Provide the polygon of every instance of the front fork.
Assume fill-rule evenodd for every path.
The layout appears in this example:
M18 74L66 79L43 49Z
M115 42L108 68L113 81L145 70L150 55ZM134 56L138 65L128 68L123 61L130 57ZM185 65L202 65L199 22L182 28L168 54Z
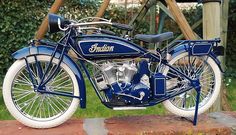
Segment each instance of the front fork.
M55 75L59 73L61 63L63 60L65 52L66 54L67 52L67 46L66 46L62 44L58 43L54 50L54 51L51 55L50 61L47 64L45 72L43 72L42 66L40 61L38 61L37 56L38 55L34 55L33 57L35 61L35 65L36 71L37 72L35 77L34 78L33 72L31 68L28 60L26 56L24 59L26 63L26 68L27 70L35 92L39 92L43 94L52 94L61 96L65 96L75 98L79 98L78 96L74 96L73 93L64 93L66 92L60 93L62 92L48 91L46 88L46 84L52 80ZM51 71L53 72L49 73L50 69L50 67L53 68L53 60L56 58L54 57L58 57L59 61L56 65L56 67ZM55 56L59 54L61 55L57 56ZM60 47L61 49L58 48ZM61 53L58 53L59 52ZM38 78L35 78L36 77Z
M26 67L29 74L31 80L33 84L35 91L37 91L45 87L45 86L54 76L58 71L61 63L62 62L65 51L65 47L64 46L61 52L61 55L59 57L59 61L56 67L53 71L53 72L49 74L49 70L50 68L53 64L53 58L54 60L56 53L59 51L58 46L60 45L57 45L52 55L49 63L47 63L47 65L45 73L44 74L41 65L42 64L38 61L37 56L38 55L34 55L33 57L35 61L36 70L37 74L35 75L38 75L34 77L29 63L26 56L24 59L26 63ZM45 77L48 76L47 78ZM34 78L37 77L39 78Z

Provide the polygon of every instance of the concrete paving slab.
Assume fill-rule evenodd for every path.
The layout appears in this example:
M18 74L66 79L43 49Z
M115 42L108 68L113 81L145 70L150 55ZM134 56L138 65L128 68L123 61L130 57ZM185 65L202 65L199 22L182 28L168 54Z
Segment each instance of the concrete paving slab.
M197 126L193 126L192 122L186 119L173 115L160 116L158 115L153 115L122 117L115 117L106 119L102 118L88 119L71 119L59 126L54 128L48 129L35 129L27 127L18 122L14 120L0 121L0 135L107 135L105 134L112 135L193 135L230 135L235 133L233 128L235 124L236 112L223 112L219 113L215 113L208 115L204 114L199 116L199 121Z
M35 129L27 127L18 122L14 120L0 121L0 135L84 135L86 134L83 129L83 120L76 119L72 119L57 127L48 129Z
M219 123L220 123L227 126L227 127L231 128L232 134L236 134L236 117L233 116L236 116L232 113L222 112L216 112L208 114L209 117L213 119Z
M199 121L197 126L193 126L193 125L190 121L176 116L170 115L166 116L150 115L148 116L126 117L120 117L108 119L105 121L107 130L108 130L108 134L112 135L129 134L134 134L141 135L139 134L158 135L183 135L187 134L188 135L197 134L218 135L229 135L231 134L231 130L227 126L217 123L213 120L212 120L206 115L202 115L199 117Z

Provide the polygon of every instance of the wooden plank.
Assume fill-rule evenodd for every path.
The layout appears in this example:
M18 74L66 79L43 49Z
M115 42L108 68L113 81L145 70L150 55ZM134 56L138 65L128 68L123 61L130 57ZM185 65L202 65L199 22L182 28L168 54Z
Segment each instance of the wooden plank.
M97 13L96 16L97 17L103 17L104 14L106 10L110 3L110 0L104 0L101 6L100 7L100 8Z
M158 1L157 4L164 13L165 11L165 15L166 14L172 19L175 21L175 19L169 10L162 2Z
M156 34L156 4L154 4L150 9L150 31L149 29L150 33L151 34Z
M150 6L150 23L149 34L156 34L156 4L155 2L151 8ZM151 42L148 46L148 49L155 49L155 44L151 44Z
M167 15L163 10L159 8L160 9L159 16L158 28L157 33L160 34L161 34L164 28L165 22L165 18L166 20Z
M129 23L129 25L134 26L136 25L138 19L139 21L141 17L141 19L142 19L144 15L142 14L146 14L148 10L146 6L146 4L150 1L148 0L142 4L141 8L139 8L138 12Z
M199 20L194 24L190 27L194 30L195 29L202 24L202 19ZM180 40L184 38L184 35L182 34L181 33L178 37L173 40L170 44L173 44L175 41ZM200 35L199 37L195 32L195 34L197 37L197 39L201 39Z
M133 26L134 30L139 26L139 24L144 17L147 13L149 9L153 4L154 2L155 4L157 0L146 0L142 5L138 12L129 23L130 26Z
M37 32L36 31L35 39L42 39L47 32L48 28L48 16L46 16L40 26ZM49 11L49 13L57 13L60 8L63 4L64 1L62 0L55 0L55 1Z
M129 23L128 22L127 18L128 10L127 5L128 5L127 1L128 3L128 0L125 0L125 24Z
M180 28L186 39L193 40L197 39L196 38L196 37L188 22L187 21L182 12L178 6L175 0L165 0L169 8L169 9L174 17L176 22Z

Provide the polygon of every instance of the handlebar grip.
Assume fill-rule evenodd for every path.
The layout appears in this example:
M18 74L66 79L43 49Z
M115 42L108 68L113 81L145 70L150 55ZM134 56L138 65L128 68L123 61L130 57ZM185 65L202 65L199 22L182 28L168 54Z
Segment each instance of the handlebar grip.
M112 23L112 26L117 28L125 30L132 31L134 29L130 26L125 24L116 23Z
M63 25L67 25L71 24L71 21L69 20L64 20Z
M111 31L102 29L101 32L102 33L110 35L115 35L117 34Z

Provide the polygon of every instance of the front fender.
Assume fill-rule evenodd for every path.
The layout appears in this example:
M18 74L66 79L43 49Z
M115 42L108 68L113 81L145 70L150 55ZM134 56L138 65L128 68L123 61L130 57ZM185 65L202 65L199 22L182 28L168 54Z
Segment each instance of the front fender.
M172 57L173 58L180 54L185 52L189 52L190 47L189 46L188 44L184 44L180 45L176 47L171 48L169 52L169 53ZM216 63L220 69L222 73L223 72L224 72L222 67L221 64L221 63L217 57L216 53L215 55L214 52L210 51L207 55L213 59Z
M67 55L65 54L64 53L63 62L68 65L75 75L77 80L79 89L80 97L80 107L82 108L86 108L86 91L84 79L80 70L76 63ZM36 46L26 47L17 51L11 55L16 59L20 59L34 55L47 55L51 56L54 51L54 47L44 46L40 45L42 46ZM57 58L59 58L60 54L58 51L55 56Z

